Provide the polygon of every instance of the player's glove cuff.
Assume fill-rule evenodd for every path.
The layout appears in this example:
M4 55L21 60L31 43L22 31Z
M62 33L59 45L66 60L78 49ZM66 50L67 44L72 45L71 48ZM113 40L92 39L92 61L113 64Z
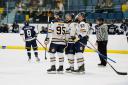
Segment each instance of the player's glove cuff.
M85 37L87 40L88 41L89 40L89 36L87 34Z
M49 38L46 38L45 41L49 41Z
M77 38L75 36L71 36L71 39L74 40Z

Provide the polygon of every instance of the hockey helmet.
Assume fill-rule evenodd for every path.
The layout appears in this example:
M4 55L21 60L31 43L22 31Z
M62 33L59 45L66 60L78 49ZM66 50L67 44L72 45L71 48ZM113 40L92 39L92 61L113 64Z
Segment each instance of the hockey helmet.
M73 21L74 19L74 15L75 14L71 13L72 14L68 13L65 15L66 21L70 22L68 21Z
M29 26L29 22L27 21L25 21L24 24L25 26Z

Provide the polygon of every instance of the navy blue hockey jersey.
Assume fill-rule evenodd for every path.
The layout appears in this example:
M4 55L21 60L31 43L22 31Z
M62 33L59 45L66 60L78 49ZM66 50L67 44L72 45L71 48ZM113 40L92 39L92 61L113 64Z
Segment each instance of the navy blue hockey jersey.
M25 41L30 41L35 39L37 35L38 32L37 31L34 26L24 26L21 30L20 34L25 36Z

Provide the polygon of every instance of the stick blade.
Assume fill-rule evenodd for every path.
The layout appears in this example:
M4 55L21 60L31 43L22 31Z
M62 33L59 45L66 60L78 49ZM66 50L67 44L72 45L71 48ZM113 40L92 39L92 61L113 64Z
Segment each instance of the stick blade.
M117 74L122 75L127 75L127 72L117 72Z

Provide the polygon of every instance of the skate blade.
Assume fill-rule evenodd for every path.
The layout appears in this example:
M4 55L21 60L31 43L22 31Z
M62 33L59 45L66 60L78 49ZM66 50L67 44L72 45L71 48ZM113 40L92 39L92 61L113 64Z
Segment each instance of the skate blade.
M84 75L86 73L84 72L72 72L73 74L80 75Z
M40 62L40 59L36 59L36 62Z
M58 71L57 74L64 74L64 72L62 71Z
M49 74L56 74L56 71L52 71L50 72L46 72Z
M37 63L40 63L40 60L36 60Z
M31 60L28 60L28 63L31 63Z
M67 73L72 73L72 71L64 71Z

